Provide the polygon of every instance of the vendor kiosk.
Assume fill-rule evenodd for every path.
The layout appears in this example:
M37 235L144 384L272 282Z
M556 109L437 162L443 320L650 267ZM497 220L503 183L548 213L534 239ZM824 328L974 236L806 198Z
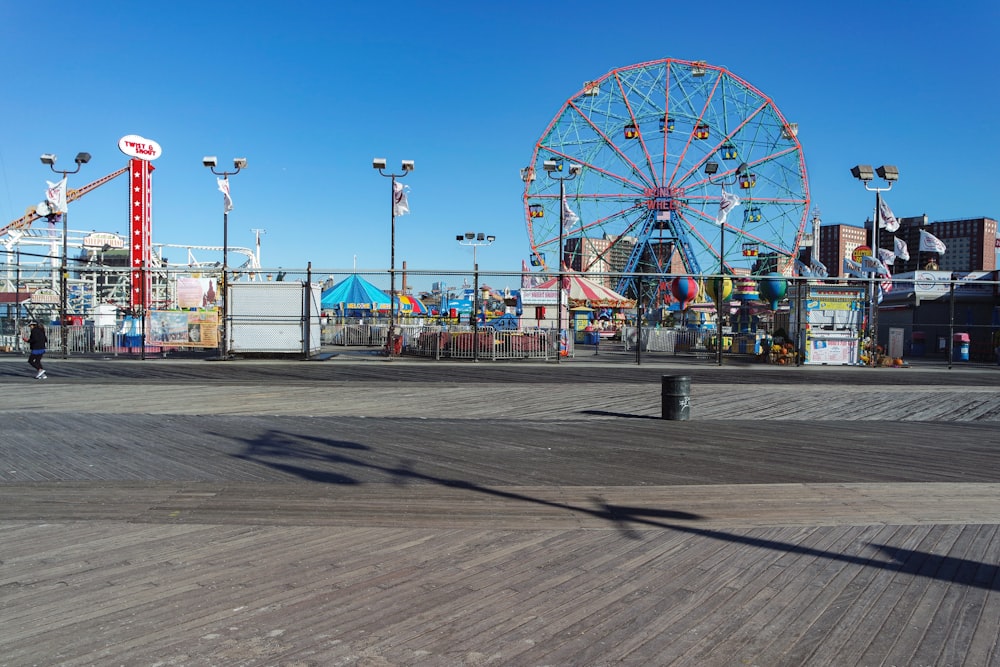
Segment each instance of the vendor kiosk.
M841 285L820 283L810 284L795 285L792 295L792 307L790 315L790 327L803 353L803 364L854 365L859 364L859 340L867 302L865 286Z

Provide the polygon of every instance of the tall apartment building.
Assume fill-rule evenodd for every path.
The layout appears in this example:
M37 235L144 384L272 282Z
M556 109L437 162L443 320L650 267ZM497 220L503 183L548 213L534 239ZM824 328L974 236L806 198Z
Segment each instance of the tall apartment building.
M857 247L867 244L868 231L863 227L839 224L840 225L828 225L820 227L819 259L827 268L830 277L836 277L843 274L843 259L850 256Z
M926 226L925 229L943 242L947 248L945 253L939 256L935 254L921 253L919 261L921 269L929 257L935 257L940 270L957 272L980 271L994 271L997 267L996 258L997 220L982 217L969 219L938 221ZM911 258L905 268L896 270L909 271L916 270L918 259L915 250L919 248L919 226L914 225L906 229L907 242ZM908 218L904 220L925 221L925 215L917 218ZM898 232L904 232L903 221Z

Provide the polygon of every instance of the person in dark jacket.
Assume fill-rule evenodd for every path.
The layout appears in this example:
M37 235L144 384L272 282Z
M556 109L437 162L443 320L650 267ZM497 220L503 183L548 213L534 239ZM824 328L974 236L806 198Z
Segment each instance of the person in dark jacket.
M30 354L28 359L28 363L37 370L36 379L48 379L42 364L42 357L46 351L47 337L43 326L36 321L30 321L30 336L24 340L28 343Z

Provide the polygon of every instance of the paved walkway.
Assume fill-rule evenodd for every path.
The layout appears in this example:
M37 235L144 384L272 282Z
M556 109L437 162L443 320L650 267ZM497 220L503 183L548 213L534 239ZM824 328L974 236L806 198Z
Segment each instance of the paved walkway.
M0 358L0 665L1000 665L1000 438L1000 372L993 368L830 369L651 364L638 367L596 360L541 365L363 361L345 354L322 363L50 360L50 381L30 380L22 358ZM681 373L692 376L692 421L660 420L660 376Z

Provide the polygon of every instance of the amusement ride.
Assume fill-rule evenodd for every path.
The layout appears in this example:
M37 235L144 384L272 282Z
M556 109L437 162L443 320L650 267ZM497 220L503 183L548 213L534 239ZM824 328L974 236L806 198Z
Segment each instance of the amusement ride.
M626 297L660 305L670 300L667 275L712 275L718 273L747 275L790 274L806 229L810 200L805 163L795 124L789 123L771 99L749 83L724 68L703 62L668 58L619 68L587 83L564 103L535 144L529 165L522 170L524 212L533 266L551 275L565 270L615 275L609 286ZM577 177L565 182L551 175L564 169Z
M64 229L59 225L63 218L44 202L29 207L24 215L0 228L0 244L8 256L5 275L0 278L12 292L15 284L26 293L35 294L29 307L33 311L53 310L58 301L61 247L68 248L67 293L67 311L73 313L91 312L98 304L113 304L127 310L130 306L131 279L126 246L127 236L117 233ZM233 266L233 275L243 280L260 280L259 230L257 251L244 247L153 243L148 269L163 270L165 275L194 274L219 270L220 262L216 258L225 250L242 259ZM76 189L67 189L66 202L72 202L127 173L130 167L125 167ZM165 305L175 301L171 282L152 281L151 305ZM181 258L171 262L170 256ZM116 259L116 253L125 257Z

